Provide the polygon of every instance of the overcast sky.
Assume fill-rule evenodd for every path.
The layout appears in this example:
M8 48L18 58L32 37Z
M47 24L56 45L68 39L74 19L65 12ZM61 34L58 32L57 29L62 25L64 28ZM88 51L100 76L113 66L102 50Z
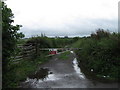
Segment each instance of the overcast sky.
M9 8L11 8L13 12L15 17L14 20L15 20L14 24L19 24L23 26L20 31L24 33L27 36L25 37L30 37L36 35L41 35L39 34L44 33L48 36L66 36L64 35L73 36L85 36L89 35L97 29L99 28L108 29L111 31L109 32L117 32L118 28L118 1L120 0L7 0L6 2Z

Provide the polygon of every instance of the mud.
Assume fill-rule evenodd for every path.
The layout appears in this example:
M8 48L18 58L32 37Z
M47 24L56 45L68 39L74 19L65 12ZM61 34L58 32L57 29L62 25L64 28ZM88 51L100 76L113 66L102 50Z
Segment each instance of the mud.
M70 54L68 59L66 60L59 59L56 57L59 57L59 54L55 56L53 56L53 58L44 64L40 66L38 71L35 74L28 77L27 78L25 82L22 82L21 86L19 87L24 88L118 88L118 83L103 83L96 81L94 81L94 82L86 78L86 77L83 72L82 74L80 67L79 69L78 64L78 63L74 52L72 51L71 50L71 54Z
M31 79L35 79L39 80L40 79L44 80L48 75L49 73L49 69L47 68L40 68L40 70L39 70L34 74L27 76Z

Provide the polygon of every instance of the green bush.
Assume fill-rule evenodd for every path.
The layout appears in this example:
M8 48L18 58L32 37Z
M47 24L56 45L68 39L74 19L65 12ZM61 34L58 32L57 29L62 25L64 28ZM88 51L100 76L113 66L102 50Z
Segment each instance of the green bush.
M103 76L109 76L109 79L116 79L120 78L118 74L119 74L120 70L120 57L119 53L120 47L119 48L120 42L120 34L114 34L116 33L110 34L109 32L109 37L105 37L105 35L100 34L101 38L99 40L92 37L79 41L80 43L77 42L77 43L82 50L76 51L77 54L81 63L85 65L83 66L88 69L87 70L91 71L89 70L93 69L93 73L95 73L97 75L102 77Z

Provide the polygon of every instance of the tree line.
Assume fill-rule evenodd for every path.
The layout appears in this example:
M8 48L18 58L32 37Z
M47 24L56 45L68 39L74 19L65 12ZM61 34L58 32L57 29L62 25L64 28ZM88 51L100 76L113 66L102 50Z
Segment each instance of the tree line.
M11 56L14 56L17 50L17 44L21 44L22 43L24 45L31 43L33 46L37 45L37 47L42 48L49 48L66 47L64 46L71 47L82 48L82 50L76 50L75 52L78 57L79 65L82 65L88 71L94 73L97 77L101 77L105 76L107 78L112 80L115 79L119 79L120 65L119 61L120 59L119 51L120 49L120 34L118 33L110 33L110 32L103 29L99 29L94 33L90 34L92 35L88 37L79 38L79 37L70 38L66 36L63 38L55 37L57 38L49 38L45 36L44 35L30 38L26 40L27 39L21 39L26 35L22 34L24 33L18 32L21 26L22 25L13 25L11 24L15 21L13 19L14 15L11 9L7 7L7 6L4 2L0 2L2 13L2 65L3 77L2 75L3 82L2 84L4 88L11 87L16 87L20 81L26 78L29 73L30 73L36 69L38 65L48 59L43 57L45 54L46 56L46 52L39 52L38 56L34 56L34 60L30 61L31 60L22 60L25 61L20 63L20 64L11 65L10 60L11 62Z

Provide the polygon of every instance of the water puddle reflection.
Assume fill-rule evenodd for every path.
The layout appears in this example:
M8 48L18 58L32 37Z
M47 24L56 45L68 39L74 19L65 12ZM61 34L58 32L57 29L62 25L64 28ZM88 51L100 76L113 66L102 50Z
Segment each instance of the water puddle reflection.
M71 51L69 52L73 53L75 52Z
M52 73L48 68L39 68L41 69L34 74L28 76L25 82L31 82L33 84L37 82L40 83L46 81L52 81L60 79L56 77L54 73L53 75L53 71Z
M36 80L40 79L44 80L48 75L49 73L49 69L47 68L39 68L41 69L34 74L28 76L28 78L33 79L38 79Z
M82 73L80 68L78 67L78 63L76 58L74 58L73 63L73 65L74 69L79 76L81 78L85 79L85 75Z

